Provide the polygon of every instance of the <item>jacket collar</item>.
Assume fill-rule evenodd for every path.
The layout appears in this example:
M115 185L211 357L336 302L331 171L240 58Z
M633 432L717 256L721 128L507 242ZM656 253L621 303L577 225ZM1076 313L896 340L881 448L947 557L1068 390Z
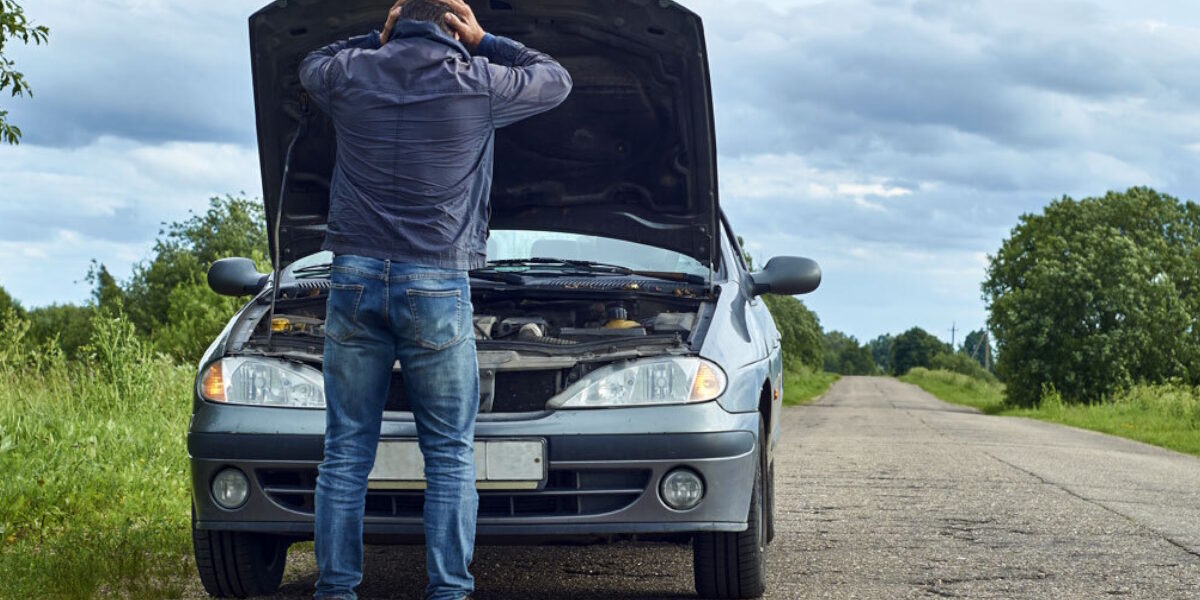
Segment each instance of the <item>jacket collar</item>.
M471 55L463 44L445 33L437 24L426 21L419 21L408 19L401 19L394 27L388 43L402 39L426 39L440 43L458 51L465 58L469 59Z

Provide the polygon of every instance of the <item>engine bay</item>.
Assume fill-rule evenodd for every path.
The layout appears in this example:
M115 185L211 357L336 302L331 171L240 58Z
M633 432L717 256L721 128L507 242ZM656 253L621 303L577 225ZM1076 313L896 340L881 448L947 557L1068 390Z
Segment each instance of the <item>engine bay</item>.
M676 335L681 342L689 341L697 324L697 300L639 298L608 301L566 299L524 299L475 300L474 336L481 349L515 343L524 346L563 348L601 342ZM264 316L255 327L251 340L289 345L310 343L324 337L325 295L291 299L280 302L274 317Z
M620 361L659 356L694 354L702 340L710 304L701 298L663 294L574 292L501 293L473 289L474 332L480 368L480 414L492 413L535 413L545 411L547 402L584 376L601 367ZM272 317L269 302L254 302L235 326L225 351L229 354L254 354L297 360L319 368L323 353L326 286L309 286L281 294ZM386 411L411 412L401 365L395 366Z

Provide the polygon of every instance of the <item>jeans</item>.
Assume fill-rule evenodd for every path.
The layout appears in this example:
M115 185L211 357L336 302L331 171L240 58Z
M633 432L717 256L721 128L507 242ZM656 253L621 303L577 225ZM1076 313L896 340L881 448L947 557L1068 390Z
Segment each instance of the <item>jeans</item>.
M407 394L413 410L427 480L424 515L429 600L461 599L473 591L474 580L468 569L473 554L478 506L473 446L475 423L479 405L479 384L469 280L465 272L430 268L341 254L333 262L325 328L324 372L327 413L324 459L319 468L315 505L315 554L320 573L315 597L356 599L353 589L361 582L363 556L362 533L368 476L373 467L394 363L399 361Z

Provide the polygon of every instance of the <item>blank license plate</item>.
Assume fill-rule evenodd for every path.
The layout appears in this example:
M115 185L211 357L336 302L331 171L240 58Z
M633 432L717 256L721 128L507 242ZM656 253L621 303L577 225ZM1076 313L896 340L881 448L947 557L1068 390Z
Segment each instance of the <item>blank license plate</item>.
M546 478L546 445L543 439L523 440L479 440L475 442L476 481L478 489L537 489ZM369 476L371 489L425 489L424 459L416 440L387 440L379 443L375 465Z

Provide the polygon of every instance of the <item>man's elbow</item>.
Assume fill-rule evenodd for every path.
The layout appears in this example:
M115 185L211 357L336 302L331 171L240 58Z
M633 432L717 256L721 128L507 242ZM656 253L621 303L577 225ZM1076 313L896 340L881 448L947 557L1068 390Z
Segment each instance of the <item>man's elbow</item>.
M320 75L323 70L323 57L314 52L305 57L301 62L299 70L299 77L302 87L311 93L316 91L320 87L321 77Z
M559 105L568 98L573 88L573 80L570 74L566 69L559 66L555 71L551 85L548 87L552 97L555 106Z

